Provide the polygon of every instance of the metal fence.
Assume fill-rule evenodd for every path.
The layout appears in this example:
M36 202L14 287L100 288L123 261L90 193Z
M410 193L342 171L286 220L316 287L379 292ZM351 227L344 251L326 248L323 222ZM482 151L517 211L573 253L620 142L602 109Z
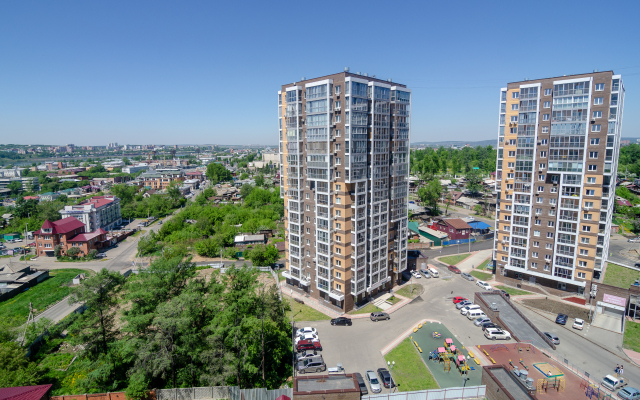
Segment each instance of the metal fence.
M196 387L190 388L160 389L156 390L156 400L189 400L212 399L249 400L276 400L280 395L285 395L292 399L293 395L293 389L282 389L268 390L263 388L253 389L241 389L236 386L219 386L217 387Z
M543 351L543 354L560 364L568 368L572 372L580 378L587 382L595 388L600 390L601 393L614 394L614 393L605 388L600 385L600 382L591 379L591 375L587 372L578 367L565 358L561 358L557 357L549 352Z
M361 400L444 400L467 399L480 399L485 397L486 385L475 386L425 390L420 391L402 392L366 396L362 396Z
M469 240L472 243L476 241L475 237L470 239L460 239L445 241L442 242L442 245L445 246L459 244L464 244L469 243Z

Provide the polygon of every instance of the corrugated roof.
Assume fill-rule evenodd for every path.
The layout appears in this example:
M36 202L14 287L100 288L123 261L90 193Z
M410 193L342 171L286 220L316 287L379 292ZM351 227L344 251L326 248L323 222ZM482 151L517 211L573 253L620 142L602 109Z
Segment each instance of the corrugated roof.
M26 386L16 387L0 388L0 400L40 400L45 396L52 386L52 383L47 385Z
M83 233L76 236L69 240L67 241L72 242L85 242L90 240L103 234L104 234L108 233L100 227L97 231L87 233Z
M442 221L456 229L460 230L461 229L471 229L471 228L466 222L461 219L457 218L451 218L449 219L442 219Z

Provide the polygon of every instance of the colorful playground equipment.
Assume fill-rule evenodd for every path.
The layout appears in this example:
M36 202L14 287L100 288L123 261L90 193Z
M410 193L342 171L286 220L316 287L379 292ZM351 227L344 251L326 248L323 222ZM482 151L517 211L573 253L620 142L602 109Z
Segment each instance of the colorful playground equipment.
M545 376L545 378L539 379L537 383L537 389L538 393L546 393L550 389L554 389L559 392L563 392L565 388L565 382L564 373L560 369L553 365L547 362L542 362L540 363L534 363L533 366L534 367Z

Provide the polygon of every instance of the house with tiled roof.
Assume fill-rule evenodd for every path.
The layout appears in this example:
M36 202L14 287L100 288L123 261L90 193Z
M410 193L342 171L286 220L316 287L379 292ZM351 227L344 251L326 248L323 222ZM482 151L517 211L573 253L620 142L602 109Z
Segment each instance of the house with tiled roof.
M79 256L85 256L92 250L108 246L107 232L101 229L91 232L87 232L84 223L73 217L68 217L57 221L52 221L46 220L38 231L34 232L34 236L36 245L36 254L39 256L54 256L55 248L60 245L60 255L66 255L69 249L75 247L80 249Z
M432 224L429 228L445 233L449 238L451 240L468 239L473 228L463 220L458 218L439 218L434 220Z

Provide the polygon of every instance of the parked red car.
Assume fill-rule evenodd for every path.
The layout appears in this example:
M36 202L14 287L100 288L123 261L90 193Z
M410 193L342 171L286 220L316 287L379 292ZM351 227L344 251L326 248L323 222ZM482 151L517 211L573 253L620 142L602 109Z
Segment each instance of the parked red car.
M297 352L308 350L313 350L322 351L322 346L320 342L318 341L304 340L300 340L297 345Z
M453 298L453 303L456 304L462 301L464 301L468 299L460 296L457 296Z
M450 265L449 264L448 269L454 273L459 274L461 274L461 272L456 266Z

